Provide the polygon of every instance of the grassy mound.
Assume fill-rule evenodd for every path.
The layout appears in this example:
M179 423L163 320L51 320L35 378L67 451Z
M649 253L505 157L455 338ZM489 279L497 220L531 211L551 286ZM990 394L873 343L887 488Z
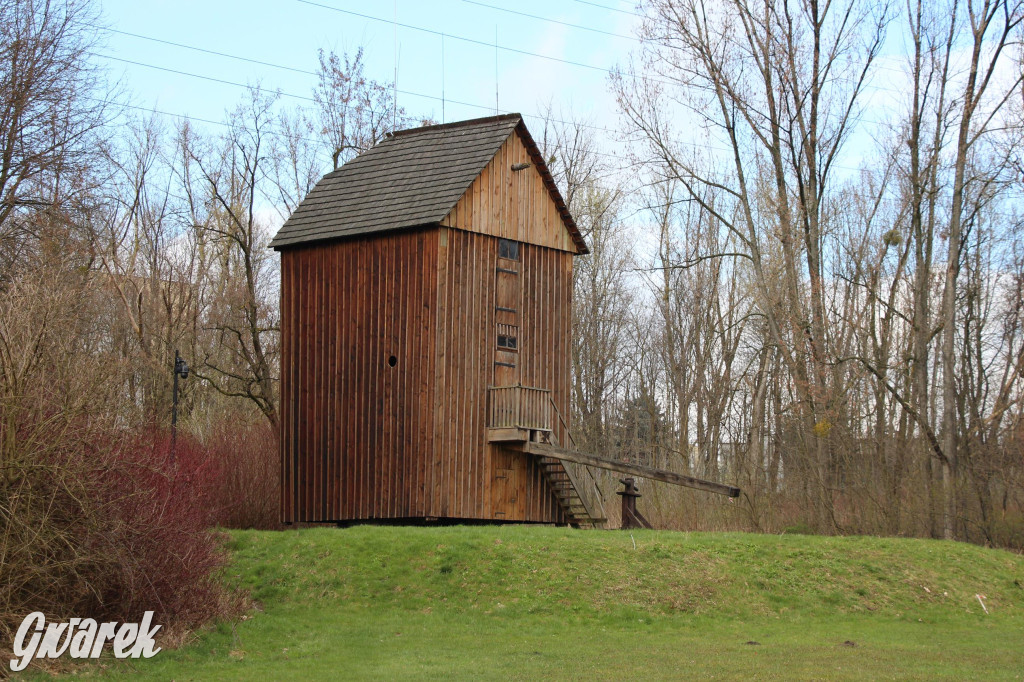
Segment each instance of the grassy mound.
M681 677L858 679L886 677L904 679L1020 679L1024 658L1024 557L964 544L920 540L652 532L592 532L530 527L458 527L436 528L360 527L279 532L231 532L233 562L225 578L250 592L261 608L239 624L222 624L179 651L165 651L149 661L115 664L106 672L114 676L144 674L163 679L314 678L441 678L676 679Z

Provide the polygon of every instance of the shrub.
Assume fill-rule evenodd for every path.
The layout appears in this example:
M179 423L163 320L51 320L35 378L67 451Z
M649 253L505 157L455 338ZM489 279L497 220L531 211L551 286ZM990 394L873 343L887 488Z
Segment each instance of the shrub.
M219 612L218 604L224 596L215 578L224 558L217 541L210 529L217 517L218 505L216 494L223 473L218 462L190 438L179 439L172 458L170 437L144 434L130 439L114 452L112 465L102 476L97 486L107 509L108 519L101 541L112 570L104 577L103 592L94 607L116 609L124 619L155 609L166 620L189 626L201 624Z
M218 464L214 505L214 520L218 525L228 528L251 529L280 529L280 470L277 432L261 417L258 422L253 424L238 420L222 423L214 428L203 441L207 455Z
M215 515L212 493L219 478L216 462L187 438L179 441L175 459L171 458L168 438L141 434L116 434L81 423L46 434L48 425L62 424L58 414L47 423L20 425L22 450L36 444L20 466L6 466L0 484L0 546L4 576L0 583L0 638L6 648L12 641L12 633L28 613L41 610L50 618L91 617L99 620L138 621L146 609L155 611L154 621L170 628L191 628L238 606L215 579L225 556L209 527Z

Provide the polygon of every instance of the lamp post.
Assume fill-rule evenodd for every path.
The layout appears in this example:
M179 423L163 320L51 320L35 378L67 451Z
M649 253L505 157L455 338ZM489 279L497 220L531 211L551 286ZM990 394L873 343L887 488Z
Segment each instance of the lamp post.
M178 383L179 375L183 380L188 378L189 368L186 362L179 355L176 349L173 372L172 411L172 420L171 427L172 431L171 454L171 462L173 467L175 462L176 448L176 431L177 417L178 395Z

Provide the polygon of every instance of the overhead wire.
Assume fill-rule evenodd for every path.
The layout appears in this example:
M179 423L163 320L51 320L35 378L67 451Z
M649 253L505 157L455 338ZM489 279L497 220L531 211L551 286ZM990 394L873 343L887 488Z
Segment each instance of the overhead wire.
M308 0L294 0L299 3L348 15L383 23L392 24L396 26L437 36L443 35L447 38L499 50L571 65L581 68L612 74L612 70L602 67L560 58L501 45L490 42L449 33L384 18L344 9Z
M646 18L645 16L634 12L617 8L611 7L587 0L573 0L578 3L610 11L629 15L640 18Z
M411 30L448 38L493 49L547 60L589 70L602 72L612 76L625 76L614 69L515 48L486 41L471 38L394 20L353 11L309 0L294 0L299 3L335 12L393 25ZM662 78L633 74L624 77L645 82L676 86L677 82ZM849 116L850 120L881 125L885 123L860 117ZM539 20L557 23L562 23L556 20L518 12L512 12ZM872 84L868 86L872 89L899 93L899 90ZM498 11L512 11L478 2L472 3Z
M102 26L95 26L103 31L158 43L235 60L308 75L315 76L315 72L307 70L241 56L177 42L155 37Z
M300 3L437 35L443 38L451 38L481 45L492 49L496 48L522 54L561 62L571 65L613 73L609 69L507 47L432 30L423 27L341 9L309 0L295 0ZM113 33L234 60L316 77L316 72L298 68L141 34L115 29L105 29ZM247 89L250 85L215 77L97 53L101 57L124 63ZM574 125L602 132L627 137L629 133L617 129L574 121L566 121L549 116L527 113L521 113L524 117L566 125ZM395 90L403 95L456 104L481 110L491 110L489 106L406 90ZM466 2L494 10L505 11L543 21L548 21L585 30L598 30L493 6L473 0L462 0ZM728 153L726 148L694 142L685 142L687 146ZM310 102L313 98L288 92L276 90L284 97ZM851 116L850 120L882 125L887 123ZM595 152L603 156L621 159L620 155ZM839 167L848 170L860 169L840 165Z
M532 14L495 5L484 3L477 0L460 0L464 3L481 7L496 11L547 22L567 27L631 41L641 43L642 40L633 36L629 36L590 27Z
M400 23L391 20L332 7L308 0L296 0L297 2L400 26L422 31L444 37L467 41L490 48L506 49L511 51L610 73L614 71L599 67L515 49L440 32L410 24ZM121 30L109 29L114 33L230 59L307 75L316 76L314 72L289 66L274 63L155 37ZM136 65L226 84L242 85L222 79L105 55L112 59ZM572 122L607 134L628 135L623 131L602 126ZM396 90L401 94L433 100L442 101L440 97L407 90ZM469 102L454 100L445 100L457 104L481 110L490 110L491 107ZM884 125L887 123L850 115L850 120L877 125ZM569 122L532 114L533 118L550 120L565 124ZM717 151L723 151L723 149L706 145L694 144L690 146L705 147ZM308 100L309 98L289 93L282 93L288 97ZM653 80L649 77L636 76L640 79ZM667 83L672 81L659 81Z
M113 29L107 29L114 33L144 40L168 45L183 49L219 56L238 61L279 69L316 77L316 72L228 53L211 50L205 48L146 35ZM223 84L246 88L250 85L202 74L161 66L101 53L92 53L97 56L115 61ZM400 94L438 101L444 101L485 111L493 110L492 106L458 100L408 90L398 89ZM567 121L537 114L523 113L523 115L540 120L546 120L567 125L577 125L604 133L624 135L623 131L598 125ZM283 96L312 102L312 98L282 91ZM493 49L493 44L487 45Z
M92 53L96 56L110 60L206 81L247 89L254 87L253 85L181 70L160 66L100 53ZM531 113L517 112L524 117L536 120L598 129L607 132L618 132L609 129L587 124L563 120ZM314 98L284 91L279 89L269 90L283 97L309 102L315 102ZM491 111L493 107L446 98L446 102L475 108L486 111ZM207 119L203 119L186 114L177 114L152 110L157 113L209 123L221 124ZM441 101L442 97L404 90L397 90L401 94L434 100ZM621 155L594 151L595 154L611 158L621 159ZM143 107L131 106L128 108L149 110ZM307 138L298 138L307 141L314 141Z
M118 62L188 77L246 89L254 87L250 84L137 61L100 53L92 53L96 56ZM525 117L540 121L576 126L596 130L604 133L617 135L623 138L630 136L629 132L577 121L569 121L535 113L517 112ZM485 111L493 110L491 106L445 98L434 95L399 89L397 93L441 102L445 101ZM680 141L684 146L711 151L729 153L729 149L705 143L689 141ZM279 89L274 89L280 96L307 102L315 102L314 98L289 92ZM268 63L228 54L222 52L223 56L243 61L249 61L264 65ZM174 46L205 52L211 51L177 43ZM599 152L594 154L611 158L621 159L621 155ZM838 167L848 170L860 170L852 167L840 165ZM151 38L137 34L131 34L136 37L147 39ZM302 72L311 75L317 75L312 72ZM161 42L168 42L158 39L152 39ZM280 67L295 70L290 67Z

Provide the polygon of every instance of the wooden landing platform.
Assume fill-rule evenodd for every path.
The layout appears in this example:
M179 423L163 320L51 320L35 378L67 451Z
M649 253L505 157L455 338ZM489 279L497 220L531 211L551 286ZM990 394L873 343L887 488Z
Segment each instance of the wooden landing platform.
M518 427L487 428L487 441L494 443L523 443L531 440L531 432L538 433L550 433L549 429L531 429Z

